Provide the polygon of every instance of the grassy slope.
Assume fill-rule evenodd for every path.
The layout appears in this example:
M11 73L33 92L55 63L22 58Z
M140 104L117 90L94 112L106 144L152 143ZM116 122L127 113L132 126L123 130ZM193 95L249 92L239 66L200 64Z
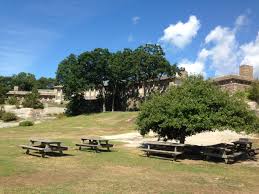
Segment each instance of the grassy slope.
M240 165L226 165L219 163L211 163L200 161L189 161L171 162L167 160L162 160L142 157L137 149L127 149L118 144L111 153L104 152L98 154L86 151L79 151L74 149L74 143L78 142L79 137L85 135L115 134L134 130L134 119L137 113L106 113L87 116L81 116L51 121L30 127L20 127L8 129L0 129L0 193L156 193L160 192L164 193L181 192L189 193L194 192L200 193L223 192L249 192L254 193L258 190L259 168ZM16 146L22 143L26 143L29 137L46 137L64 140L65 144L70 146L67 156L61 157L54 157L43 159L39 157L24 155L21 149Z

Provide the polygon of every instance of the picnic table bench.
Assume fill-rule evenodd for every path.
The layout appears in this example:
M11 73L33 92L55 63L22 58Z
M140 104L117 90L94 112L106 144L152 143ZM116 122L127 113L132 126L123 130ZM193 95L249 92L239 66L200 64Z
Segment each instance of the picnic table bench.
M68 147L64 146L61 146L62 141L58 141L46 139L30 139L30 145L20 145L21 148L26 150L26 152L24 153L29 154L30 152L30 150L38 151L41 155L43 157L45 157L45 154L51 152L60 152L58 153L63 154L63 151L68 150ZM38 144L35 144L36 143Z
M177 157L178 156L183 154L184 152L184 150L185 144L174 143L162 142L145 142L144 144L143 142L143 147L141 150L145 152L148 158L151 155L159 154L163 155L167 155L172 156L174 161L176 161Z
M249 156L253 156L255 155L255 151L256 150L252 149L252 142L247 138L240 138L239 140L231 142L235 145L236 150L246 152L247 155Z
M82 137L81 139L81 143L77 143L76 146L79 146L79 150L83 149L81 148L83 147L87 147L92 149L96 151L97 153L100 149L98 148L106 148L108 152L109 150L110 152L110 148L113 147L113 144L110 144L108 139L106 139L99 137L93 136L89 136L91 137Z
M202 153L206 158L204 159L208 160L211 158L209 157L219 158L223 159L226 164L229 164L230 162L234 162L237 158L243 155L245 155L245 152L236 149L235 145L230 144L220 143L221 144L217 144L209 146L204 147L204 149L202 152Z

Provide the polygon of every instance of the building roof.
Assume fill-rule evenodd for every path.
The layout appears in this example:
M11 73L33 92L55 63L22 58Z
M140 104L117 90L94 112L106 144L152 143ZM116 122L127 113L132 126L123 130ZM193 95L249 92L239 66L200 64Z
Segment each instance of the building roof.
M250 78L249 77L237 75L225 75L227 76L222 76L213 78L211 79L215 82L219 82L229 80L238 80L252 82L255 80Z
M47 90L41 89L39 90L38 91L40 96L55 96L55 94L54 90ZM32 92L28 91L10 91L6 94L9 95L17 95L24 96Z

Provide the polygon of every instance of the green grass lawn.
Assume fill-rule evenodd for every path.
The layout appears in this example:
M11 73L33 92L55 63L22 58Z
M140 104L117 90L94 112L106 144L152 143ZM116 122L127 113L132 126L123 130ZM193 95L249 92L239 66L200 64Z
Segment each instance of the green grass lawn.
M75 149L74 143L79 142L80 136L93 135L101 135L116 134L133 131L136 127L134 123L137 113L131 112L125 113L118 112L114 113L106 113L66 118L50 121L30 127L20 127L5 129L0 129L0 193L99 193L213 193L254 193L258 192L259 186L259 167L242 164L226 165L222 163L217 163L201 161L181 160L174 162L167 160L143 157L139 150L132 148L126 148L120 143L115 143L116 145L112 152L107 152L97 153L86 151L79 151ZM61 140L70 147L67 156L43 158L22 154L25 152L16 145L27 143L30 137L42 137Z

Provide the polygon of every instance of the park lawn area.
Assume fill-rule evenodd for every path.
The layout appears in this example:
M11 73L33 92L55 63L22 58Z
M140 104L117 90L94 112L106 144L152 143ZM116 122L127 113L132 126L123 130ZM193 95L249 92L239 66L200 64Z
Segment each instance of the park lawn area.
M88 151L78 151L73 145L78 142L81 136L94 135L101 135L116 134L133 131L136 127L134 123L137 113L135 112L116 112L114 113L104 113L65 118L49 121L30 127L20 127L5 129L0 129L0 193L100 193L212 193L254 193L258 192L259 186L259 167L240 163L232 165L226 165L222 163L207 162L203 161L180 160L173 162L166 160L143 157L142 153L136 148L125 148L122 143L114 142L116 145L112 152L106 152L96 153ZM25 152L16 145L27 143L30 137L42 137L61 140L70 148L63 157L55 157L43 158L22 154ZM259 147L259 142L255 142Z

